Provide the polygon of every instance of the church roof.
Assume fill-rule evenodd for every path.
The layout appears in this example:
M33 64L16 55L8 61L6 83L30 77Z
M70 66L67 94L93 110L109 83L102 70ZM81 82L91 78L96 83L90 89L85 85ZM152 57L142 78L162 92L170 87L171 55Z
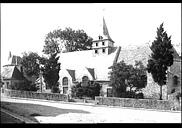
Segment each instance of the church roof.
M125 63L134 65L135 64L135 60L139 61L143 61L142 62L146 68L148 62L149 56L150 56L152 52L149 46L145 44L145 45L133 47L134 48L128 48L122 49L121 47L121 50L119 54L117 62L119 62L123 60L124 60ZM178 59L180 58L178 53L177 53L175 48L173 46L173 48L174 54L173 52L174 59Z
M60 53L60 57L59 60L61 64L61 70L64 69L76 70L74 71L76 72L75 74L76 76L74 77L77 77L85 72L85 69L89 72L92 77L98 80L108 80L108 73L110 69L107 69L112 65L117 52L117 50L116 50L112 53L108 55L104 55L94 56L94 51L92 50L86 50L84 51L79 51L64 53Z
M142 61L145 67L146 66L147 66L149 55L150 55L152 51L150 50L149 46L143 45L145 46L140 46L130 49L122 49L121 47L121 50L119 54L117 62L119 62L123 60L124 60L125 63L134 65L135 64L135 60L140 61Z

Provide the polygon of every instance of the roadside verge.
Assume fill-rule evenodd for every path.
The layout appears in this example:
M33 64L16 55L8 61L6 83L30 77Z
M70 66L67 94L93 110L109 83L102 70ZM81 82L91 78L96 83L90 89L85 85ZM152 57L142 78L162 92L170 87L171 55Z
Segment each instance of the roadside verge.
M39 122L35 122L25 117L19 115L15 113L9 111L3 108L1 108L1 111L19 120L25 123L37 123Z

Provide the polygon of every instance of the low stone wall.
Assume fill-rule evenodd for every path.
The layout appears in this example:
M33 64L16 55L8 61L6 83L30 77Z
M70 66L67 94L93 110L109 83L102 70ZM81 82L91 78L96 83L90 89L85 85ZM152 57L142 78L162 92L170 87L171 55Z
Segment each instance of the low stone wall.
M178 107L177 108L173 109L174 107L174 103L167 100L163 100L149 99L140 99L126 98L122 98L106 97L95 97L95 103L100 105L117 106L126 107L141 108L150 109L165 110L175 110L179 111L182 109Z
M26 98L41 99L49 100L58 101L68 101L68 96L63 94L46 93L41 93L29 91L21 91L17 90L3 89L4 94L5 96L16 97Z

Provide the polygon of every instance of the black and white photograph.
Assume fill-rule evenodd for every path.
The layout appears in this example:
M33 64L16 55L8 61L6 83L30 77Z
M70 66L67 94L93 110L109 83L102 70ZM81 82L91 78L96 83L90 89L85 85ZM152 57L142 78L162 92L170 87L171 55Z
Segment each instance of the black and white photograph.
M1 66L0 70L1 110L1 124L74 124L92 124L115 123L181 123L181 22L181 3L1 3Z

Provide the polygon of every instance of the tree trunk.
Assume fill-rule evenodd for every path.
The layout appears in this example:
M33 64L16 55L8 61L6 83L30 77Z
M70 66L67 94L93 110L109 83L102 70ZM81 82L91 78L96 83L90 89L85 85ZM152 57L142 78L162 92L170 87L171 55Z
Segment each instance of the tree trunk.
M160 85L160 100L162 100L162 85Z

